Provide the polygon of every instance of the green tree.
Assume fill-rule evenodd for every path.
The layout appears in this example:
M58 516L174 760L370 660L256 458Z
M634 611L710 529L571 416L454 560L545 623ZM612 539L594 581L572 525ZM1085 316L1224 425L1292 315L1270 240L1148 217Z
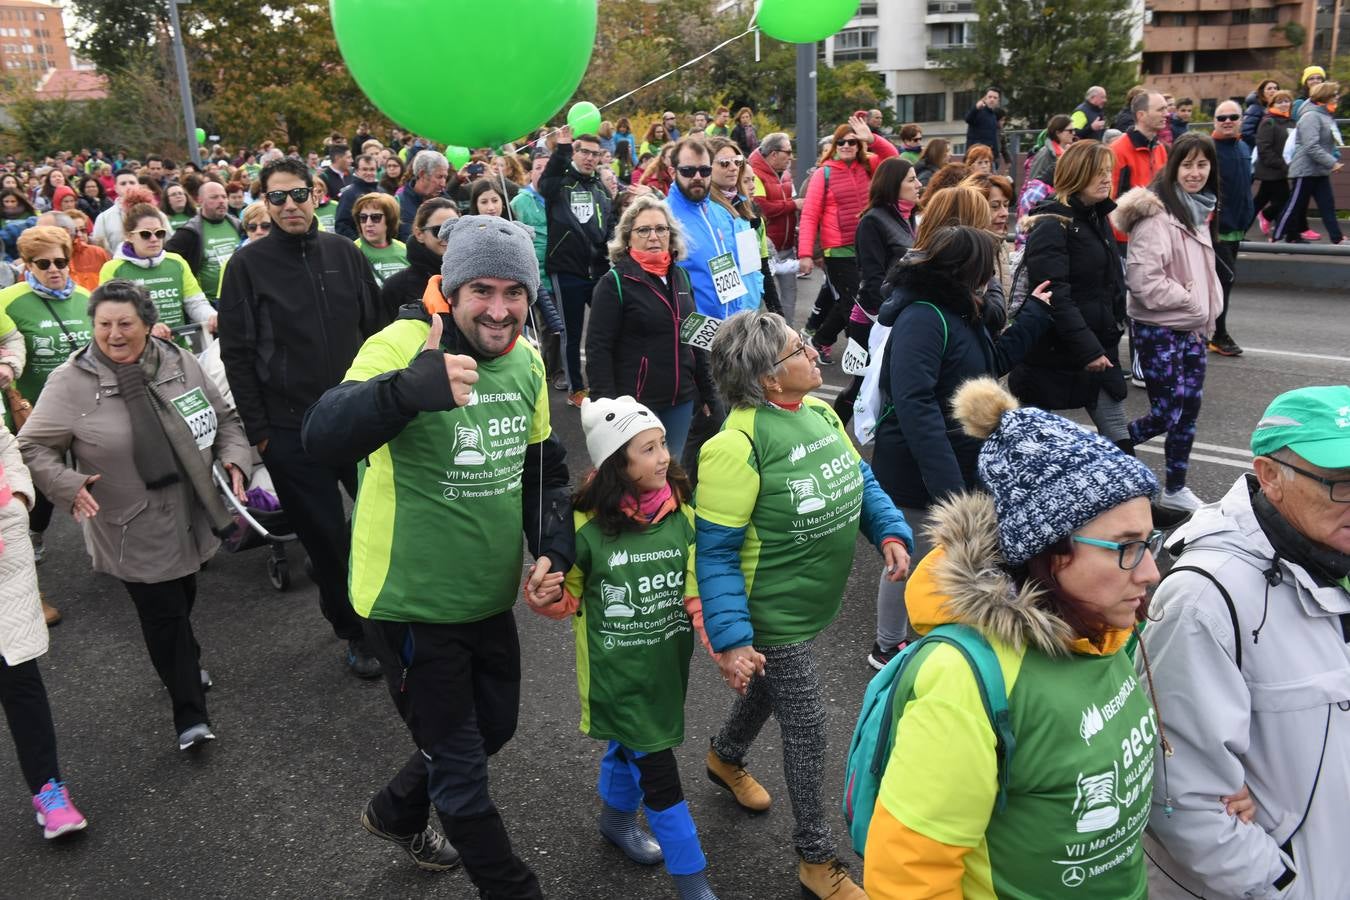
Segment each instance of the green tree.
M892 95L879 74L872 71L863 62L847 62L832 68L821 63L817 72L817 116L822 134L835 125L846 123L849 116L859 109L882 108L884 119L890 110L886 103Z
M1131 0L974 0L979 20L973 24L973 48L943 51L938 57L944 68L944 79L955 85L1000 86L1010 118L1029 127L1042 127L1051 115L1070 112L1081 101L1089 85L1104 85L1110 96L1118 98L1137 80L1139 46L1132 38L1137 23Z
M71 0L70 9L76 18L88 26L75 43L81 55L93 62L98 70L105 73L125 69L137 55L137 51L162 32L167 22L168 12L165 0Z

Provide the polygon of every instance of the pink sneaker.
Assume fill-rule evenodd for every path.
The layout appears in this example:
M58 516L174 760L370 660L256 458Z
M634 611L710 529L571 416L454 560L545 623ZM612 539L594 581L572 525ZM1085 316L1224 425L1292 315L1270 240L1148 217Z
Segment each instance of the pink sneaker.
M86 829L87 820L72 803L64 783L51 779L32 800L37 823L44 827L44 837L49 840L56 838L68 832Z
M1265 217L1263 213L1258 213L1258 220L1262 234L1268 237L1271 231L1271 221Z
M1300 237L1309 242L1316 242L1320 240L1321 234L1315 230L1309 229L1301 233Z

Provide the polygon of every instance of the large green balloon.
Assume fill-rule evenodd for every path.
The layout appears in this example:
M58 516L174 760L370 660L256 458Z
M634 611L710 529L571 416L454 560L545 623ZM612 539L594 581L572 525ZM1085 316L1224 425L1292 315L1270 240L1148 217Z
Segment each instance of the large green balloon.
M433 138L440 143L476 147L497 145L526 133L551 118L574 92L588 65L596 32L597 0L499 0L486 6L476 0L330 0L333 28L346 65L365 94L385 114L407 130ZM391 32L390 23L404 23L404 28Z
M452 167L457 171L462 168L469 160L471 156L471 151L467 147L451 145L446 147L445 154Z
M198 126L195 130L195 137L198 145L204 145L207 137L205 130Z
M860 0L763 0L757 19L758 26L764 34L781 41L795 43L812 43L822 40L836 33L852 18L857 14Z
M594 104L588 101L582 101L573 105L570 109L567 116L567 122L574 136L585 134L595 134L598 130L602 120L600 111Z

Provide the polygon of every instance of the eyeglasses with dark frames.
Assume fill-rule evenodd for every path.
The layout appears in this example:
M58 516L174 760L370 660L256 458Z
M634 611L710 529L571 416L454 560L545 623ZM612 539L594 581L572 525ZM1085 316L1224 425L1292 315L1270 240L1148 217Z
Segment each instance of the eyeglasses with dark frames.
M358 218L361 223L381 223L384 219L384 212L376 212L374 213L362 213L358 214Z
M1333 502L1344 503L1350 503L1350 478L1340 479L1329 479L1306 470L1275 457L1268 457L1273 461L1292 470L1297 473L1309 479L1320 483L1328 488L1328 495Z
M1109 541L1076 535L1070 536L1073 542L1116 551L1118 555L1118 565L1123 570L1132 570L1142 563L1146 553L1156 557L1162 548L1165 535L1163 531L1153 530L1147 539L1124 542Z
M271 221L262 221L249 224L245 226L246 230L250 232L259 231L270 231L271 225Z
M782 365L796 356L805 353L811 345L798 335L797 336L801 346L776 361L774 365L775 368Z
M276 206L282 206L288 196L296 203L304 203L310 199L312 192L312 188L302 187L288 190L275 190L266 192L265 196L269 204Z
M678 166L676 170L681 177L691 178L697 175L706 178L711 176L713 169L711 165L696 166L688 165L683 166Z
M642 225L633 228L633 233L643 238L647 238L654 234L658 237L666 237L670 232L670 227L666 225Z
M31 260L30 263L41 271L48 271L53 265L59 270L65 270L69 264L69 260L65 258L56 258L54 259L41 258Z

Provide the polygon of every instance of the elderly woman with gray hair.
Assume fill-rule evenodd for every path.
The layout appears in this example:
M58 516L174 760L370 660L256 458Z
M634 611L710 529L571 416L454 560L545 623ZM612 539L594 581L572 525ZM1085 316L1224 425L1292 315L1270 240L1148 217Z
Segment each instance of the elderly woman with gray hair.
M698 346L693 323L685 324L696 311L688 273L675 263L686 251L676 223L664 199L655 193L638 196L625 210L608 247L612 269L597 282L592 298L586 345L586 376L593 399L631 396L651 409L665 426L667 445L673 458L681 456L696 406L710 406L714 395L706 352Z
M827 716L812 641L836 619L852 562L858 528L882 552L889 578L899 582L908 572L912 533L904 518L876 482L831 406L809 394L821 385L817 351L777 314L748 310L724 320L710 350L713 378L730 410L722 430L702 447L697 491L696 566L707 636L725 675L735 675L745 658L757 669L713 742L707 760L709 778L731 792L742 808L766 811L772 802L766 790L744 770L747 751L772 713L782 732L784 771L795 819L794 841L804 895L844 900L866 897L840 861L821 798Z
M219 548L219 535L232 527L232 518L214 487L211 466L218 459L229 473L234 493L242 500L251 462L251 450L237 415L225 403L192 354L149 333L157 320L157 307L141 285L116 278L94 290L87 309L93 324L93 342L75 353L49 376L40 400L17 437L35 485L60 508L68 509L82 525L94 569L122 580L135 604L151 661L171 697L179 750L187 750L213 739L204 694L210 684L189 619L195 599L197 570Z

